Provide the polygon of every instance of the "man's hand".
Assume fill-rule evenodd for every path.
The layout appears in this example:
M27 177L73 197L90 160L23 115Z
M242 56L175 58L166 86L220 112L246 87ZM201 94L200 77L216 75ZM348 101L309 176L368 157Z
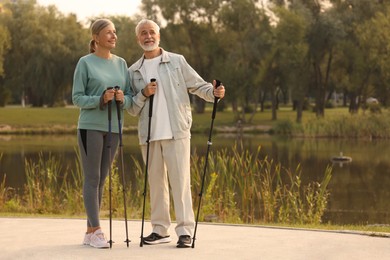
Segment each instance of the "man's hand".
M216 80L213 80L214 91L213 92L214 96L220 99L222 99L225 95L225 89L222 83L216 88L215 89L216 84Z
M155 94L156 92L157 86L157 82L153 81L155 82L152 82L148 83L142 91L142 94L146 97L148 97Z

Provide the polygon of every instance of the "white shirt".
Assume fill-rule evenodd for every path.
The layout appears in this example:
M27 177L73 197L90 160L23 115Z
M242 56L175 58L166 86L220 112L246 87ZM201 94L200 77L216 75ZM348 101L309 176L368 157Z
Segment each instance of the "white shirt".
M164 140L173 138L173 135L170 122L169 115L167 107L167 103L164 92L164 87L161 82L159 76L158 71L158 67L161 60L161 55L152 59L145 59L143 65L141 69L144 76L145 82L150 82L151 78L155 78L157 83L157 88L154 96L153 105L151 124L150 141Z

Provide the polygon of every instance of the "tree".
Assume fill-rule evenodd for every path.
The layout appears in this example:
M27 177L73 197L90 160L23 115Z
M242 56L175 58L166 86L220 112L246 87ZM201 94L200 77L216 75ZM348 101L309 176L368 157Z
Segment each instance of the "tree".
M7 28L1 24L0 25L0 76L4 76L4 65L3 67L4 61L4 57L5 55L11 47L10 42L11 38L9 32ZM0 13L0 19L3 20L3 17L5 14Z
M4 58L7 53L11 47L11 43L10 45L11 39L10 34L7 28L3 25L6 18L6 17L10 15L8 10L4 8L2 3L0 3L0 22L1 20L0 27L0 106L4 106L5 105L9 102L11 94L11 92L4 87L4 82L3 77L5 76L4 69Z
M386 9L380 1L364 0L351 0L347 1L334 1L333 13L338 16L343 25L343 29L346 35L338 41L335 51L335 58L334 62L335 66L333 77L334 85L338 85L344 89L344 93L348 96L349 102L349 111L356 114L362 102L363 104L366 98L374 94L373 76L378 74L375 63L370 57L372 45L362 44L362 35L370 33L371 29L377 32L382 30L382 28L368 28L367 23L364 30L368 32L362 32L359 28L373 17L379 12Z
M236 119L244 123L250 123L257 109L257 104L261 102L262 98L267 90L268 82L266 72L268 67L266 61L273 44L273 35L269 20L262 9L256 5L256 1L234 0L227 2L221 9L218 18L221 23L220 35L223 40L220 45L225 54L224 56L219 56L221 67L224 77L229 84L234 87L228 89L228 100L232 102L233 110L236 115ZM245 115L251 111L251 116L248 120Z
M334 54L334 50L337 43L345 36L342 22L331 12L322 12L320 6L313 3L318 1L312 0L305 0L304 2L311 11L313 18L313 22L310 27L308 32L309 58L312 65L312 69L313 73L312 77L313 81L313 87L315 91L315 95L316 105L315 110L317 117L324 117L325 113L325 107L326 95L329 90L330 82L331 70Z
M61 102L65 97L70 95L73 71L79 57L86 53L88 44L87 31L77 21L76 16L70 15L66 17L59 13L57 9L53 6L45 8L36 5L36 2L32 0L20 1L8 5L13 17L6 20L6 25L12 36L12 48L6 57L5 63L6 72L5 87L11 90L15 99L27 97L32 106L41 106L45 105L52 106L57 102Z
M390 5L381 12L376 12L376 15L371 19L357 26L356 31L358 42L362 50L370 50L365 52L366 54L366 59L364 62L370 66L372 73L368 85L376 86L373 95L374 96L378 97L382 104L388 104L390 85L390 22L387 15L390 13ZM364 97L368 99L368 96Z
M294 107L297 112L297 116L296 120L299 124L302 120L302 114L305 98L307 97L310 81L310 64L308 58L308 45L305 38L310 19L310 13L301 5L293 5L289 11L283 8L277 10L278 16L280 19L275 30L276 30L276 41L275 48L278 49L279 55L276 61L279 67L281 80L280 86L285 89L285 92L289 92L293 101Z
M198 0L195 1L189 0L178 1L174 0L142 0L143 8L149 17L162 24L168 24L162 29L161 38L161 46L175 52L177 52L185 56L189 64L205 79L210 81L214 78L218 78L218 75L213 74L213 68L216 56L214 52L218 52L218 46L216 45L217 35L215 31L216 23L216 13L222 3L221 0L210 1ZM199 98L191 96L195 104L195 110L198 114L204 112L205 102ZM157 18L162 16L162 19Z

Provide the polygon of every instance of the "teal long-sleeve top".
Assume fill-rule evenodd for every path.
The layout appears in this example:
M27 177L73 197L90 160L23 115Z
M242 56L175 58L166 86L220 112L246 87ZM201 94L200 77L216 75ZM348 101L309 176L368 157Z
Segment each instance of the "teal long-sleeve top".
M108 132L108 109L106 104L101 110L100 105L100 99L104 91L109 87L119 86L124 93L124 102L120 105L121 119L123 123L123 109L127 109L131 106L132 98L129 77L127 70L127 62L122 58L114 55L109 59L103 59L93 54L89 54L80 58L74 72L74 76L72 94L72 100L74 105L80 108L78 125L78 129L83 129L103 131ZM119 128L116 105L114 100L111 105L111 130L114 134L119 132Z

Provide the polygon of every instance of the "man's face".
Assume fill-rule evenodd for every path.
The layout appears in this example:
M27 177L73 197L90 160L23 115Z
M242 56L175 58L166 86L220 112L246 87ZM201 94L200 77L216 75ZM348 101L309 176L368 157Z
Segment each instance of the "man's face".
M152 24L146 23L141 26L139 30L138 41L139 45L143 48L144 51L152 51L159 47L160 39L160 35L154 28Z

